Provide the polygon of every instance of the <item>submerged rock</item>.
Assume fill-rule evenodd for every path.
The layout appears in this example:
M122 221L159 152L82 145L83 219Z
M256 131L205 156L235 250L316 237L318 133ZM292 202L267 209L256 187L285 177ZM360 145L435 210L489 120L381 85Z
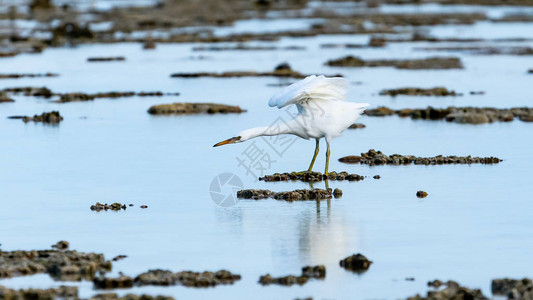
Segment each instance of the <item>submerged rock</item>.
M209 103L174 103L168 104L156 105L149 108L148 113L155 115L169 115L173 114L177 115L184 114L213 114L220 113L224 114L229 113L241 113L247 111L242 109L238 106L234 106L221 104Z
M18 94L22 93L24 96L28 96L43 97L48 98L54 95L51 90L45 87L15 87L13 88L7 88L3 89L4 92Z
M328 199L332 198L332 194L330 190L318 189L298 189L293 191L277 192L273 192L269 190L253 189L246 190L237 191L237 197L244 199L256 199L254 200L269 198L269 197L278 200L294 201L307 200L317 200Z
M424 109L407 109L395 110L385 107L379 107L375 109L368 109L363 113L369 116L384 116L397 115L401 117L409 117L415 120L419 119L428 120L444 120L461 124L477 124L490 123L498 121L505 122L513 121L515 117L523 121L533 119L533 108L525 107L521 107L505 109L491 108L465 107L434 108L430 106Z
M9 278L13 277L46 273L57 280L66 281L78 281L82 279L90 280L94 279L97 272L106 272L111 270L111 261L106 261L103 254L89 253L85 253L68 250L35 250L33 251L0 251L0 278Z
M387 60L364 60L360 58L352 56L348 56L341 58L327 61L325 65L339 67L394 67L398 69L462 69L463 67L461 60L456 57L432 57L424 59Z
M445 283L446 287L445 289L434 291L428 291L425 297L418 294L415 296L407 298L407 300L435 300L439 299L446 300L489 300L482 293L480 289L471 289L461 286L457 283L453 281L449 281Z
M224 78L225 77L271 77L294 78L301 79L309 76L293 70L288 64L284 63L277 66L273 71L267 72L245 71L232 71L220 73L207 72L185 73L177 73L171 74L171 77L189 78L206 77ZM332 77L339 76L343 75L332 75Z
M0 299L25 299L40 300L63 299L78 299L78 287L74 286L61 286L56 288L44 289L25 289L15 290L0 286Z
M31 121L36 122L40 122L50 124L56 124L60 123L63 119L63 118L59 113L58 111L54 111L50 112L46 112L40 115L34 115L33 117L25 116L11 116L7 118L14 119L21 119L26 123Z
M216 272L212 272L206 271L201 273L199 272L185 271L174 273L170 271L157 269L159 270L151 270L137 276L134 280L135 284L139 286L150 285L166 286L179 285L190 287L207 287L221 285L232 284L236 281L241 279L241 276L225 270L221 270Z
M159 91L147 92L137 92L131 91L121 92L114 91L110 92L104 92L92 94L82 93L78 93L52 94L53 95L59 95L60 99L55 102L61 103L72 102L87 101L91 101L97 98L115 98L132 97L136 96L141 97L150 97L173 96L177 96L181 94L177 93L164 93Z
M458 156L444 156L440 155L433 157L418 157L411 155L405 155L395 154L388 156L379 151L371 149L366 153L361 153L361 156L347 156L339 159L340 162L349 163L357 163L371 165L407 165L411 164L420 165L433 165L456 164L495 164L501 162L501 159L494 157L476 157L468 156L464 157Z
M394 97L399 95L418 96L459 96L462 94L458 94L454 91L449 90L443 87L427 88L426 89L422 88L407 87L405 88L383 90L378 94L383 95L388 95Z
M372 263L372 261L368 260L365 256L359 253L348 257L344 259L339 262L340 266L348 270L359 273L365 272L369 268Z
M264 275L260 276L259 283L263 285L277 284L280 285L290 286L295 284L302 285L308 282L309 279L324 279L326 275L326 269L324 265L319 265L315 266L307 266L302 268L302 272L300 276L291 275L280 277L273 277L269 274Z
M116 57L90 57L86 60L89 62L101 62L118 61L123 61L127 60L124 58L126 57L120 56Z
M4 74L0 74L0 79L11 79L26 78L45 77L55 77L59 76L58 74L50 73L3 73Z
M509 299L524 300L529 300L533 299L533 282L530 278L526 278L519 280L506 278L502 279L496 279L492 280L491 288L494 295L506 296L508 300Z
M328 175L322 174L321 172L305 171L303 172L281 173L277 173L270 175L265 175L264 177L260 177L259 180L268 182L279 181L292 181L315 182L325 180L336 180L343 181L341 180L355 181L359 181L364 179L364 177L360 175L356 174L350 174L346 172L342 172L338 173L334 171L328 173Z
M152 296L143 294L143 295L126 294L125 296L120 297L115 293L107 293L103 294L98 294L88 299L91 300L174 300L174 298L169 296Z

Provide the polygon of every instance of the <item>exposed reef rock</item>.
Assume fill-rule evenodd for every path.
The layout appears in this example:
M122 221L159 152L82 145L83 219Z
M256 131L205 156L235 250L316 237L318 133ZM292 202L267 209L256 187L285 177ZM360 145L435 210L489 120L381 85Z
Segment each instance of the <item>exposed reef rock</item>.
M0 286L0 299L13 300L19 300L17 299L26 300L41 300L64 299L78 299L78 287L74 286L61 286L56 288L44 289L25 289L15 290Z
M273 192L269 190L253 189L246 190L237 191L237 197L245 199L255 199L255 200L268 198L272 198L278 200L283 200L291 202L293 201L310 200L315 200L328 199L332 198L332 193L330 190L318 189L298 189L293 191L277 192Z
M433 165L456 164L496 164L502 161L502 160L496 157L476 157L468 156L464 157L458 156L444 156L440 155L433 157L418 157L411 155L405 155L395 154L388 156L379 151L371 149L366 153L361 153L361 156L347 156L339 159L340 162L349 163L357 163L371 165L407 165L411 164L420 165Z
M39 115L34 115L33 117L25 116L11 116L7 118L14 119L21 119L26 123L31 121L34 122L40 122L50 124L59 124L63 119L63 118L59 113L58 111L54 111L50 112L46 112Z
M416 96L459 96L462 94L459 94L454 91L449 90L443 87L427 88L428 89L422 88L407 87L405 88L391 89L383 90L378 94L382 95L386 95L394 97L399 95Z
M156 105L149 108L148 113L154 115L171 115L194 114L213 114L220 113L224 114L229 113L241 113L247 111L242 109L238 106L234 106L221 104L209 103L173 103L171 104L166 104Z
M364 179L364 176L356 174L350 174L346 172L342 172L338 173L333 171L326 175L319 172L306 171L304 172L281 173L277 173L270 175L265 175L264 177L260 177L259 180L268 182L277 181L294 181L313 182L325 180L327 179L332 180L338 180L359 181Z
M446 285L446 288L440 290L432 291L428 291L425 297L418 294L415 296L407 298L407 300L489 300L482 293L480 289L471 289L464 287L460 286L457 282L451 281L442 284Z
M0 251L0 278L9 278L13 277L46 273L56 280L67 281L78 281L83 279L90 280L94 279L97 272L106 272L111 270L111 261L106 261L103 254L89 253L85 253L68 250L35 250L33 251Z
M55 77L59 76L58 74L50 73L7 73L3 73L1 74L0 75L0 79L13 79L26 78L45 77Z
M365 256L359 253L348 257L344 259L339 262L340 266L346 269L357 273L361 273L364 272L369 269L369 268L372 263L372 261L368 260Z
M491 288L494 295L505 296L509 299L522 300L529 300L533 299L533 282L530 278L526 278L519 280L505 278L503 279L496 279L492 280Z
M347 56L342 58L331 60L325 63L329 66L342 67L394 67L398 69L410 69L414 70L431 69L462 69L463 67L461 60L456 57L432 57L424 59L384 60L364 60L360 58L352 56Z
M445 120L449 122L453 122L463 124L479 124L497 122L495 121L506 122L512 121L516 118L526 122L533 120L533 108L525 107L521 107L505 109L493 108L463 107L436 108L430 107L423 109L409 109L393 110L384 106L373 109L368 109L363 113L369 116L386 116L397 115L401 117L409 117L415 120L421 119L426 120Z
M111 210L115 211L126 210L127 205L119 203L115 203L108 205L107 203L103 204L99 202L95 203L97 204L91 205L90 209L93 211L97 211L98 212L104 210L104 211Z
M135 284L139 286L150 285L166 286L177 285L181 285L189 287L207 287L221 285L232 284L236 281L241 279L241 276L225 270L221 270L216 272L211 272L207 271L200 273L199 272L185 271L174 273L167 270L151 270L137 276L134 280Z
M126 60L125 57L119 56L117 57L91 57L86 60L89 62L102 62L119 61L124 61Z
M302 269L302 273L300 276L290 275L282 277L273 277L269 274L264 275L260 277L259 282L260 284L265 285L275 284L289 286L296 284L301 285L307 283L309 279L324 279L326 275L326 268L322 264L317 266L307 266Z

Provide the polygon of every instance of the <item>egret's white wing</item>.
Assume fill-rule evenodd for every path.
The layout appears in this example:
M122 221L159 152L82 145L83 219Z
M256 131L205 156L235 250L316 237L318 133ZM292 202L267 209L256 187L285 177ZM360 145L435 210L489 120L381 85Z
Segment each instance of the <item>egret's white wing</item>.
M281 108L291 104L302 104L311 100L327 100L342 101L346 99L347 87L348 83L346 79L341 77L336 77L328 78L322 75L319 76L311 75L302 80L292 84L274 95L269 101L269 106Z

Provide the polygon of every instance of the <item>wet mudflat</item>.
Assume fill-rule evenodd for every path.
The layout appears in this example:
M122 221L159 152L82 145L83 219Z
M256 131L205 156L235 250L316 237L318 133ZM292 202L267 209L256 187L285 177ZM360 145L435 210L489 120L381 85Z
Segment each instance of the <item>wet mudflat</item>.
M109 291L122 296L130 293L171 296L177 299L242 298L251 295L259 299L287 298L342 299L395 299L427 294L430 279L452 280L490 296L492 279L531 277L530 249L533 244L529 187L531 179L531 123L521 121L484 123L479 125L439 122L393 116L383 118L364 116L359 121L367 126L361 130L347 130L344 136L333 141L330 170L369 177L362 182L328 181L331 189L342 189L342 197L319 201L240 200L235 206L224 208L216 205L209 194L212 179L223 172L235 173L243 183L239 189L261 189L279 192L310 188L308 183L296 181L264 182L257 178L270 174L306 170L312 157L315 141L291 140L279 147L280 140L266 138L214 149L211 145L250 127L268 125L290 118L293 112L268 108L267 98L294 79L270 77L216 78L170 78L171 73L224 72L239 70L269 72L285 61L300 73L343 74L351 83L348 99L397 110L433 107L531 107L531 63L527 56L485 55L457 52L464 69L438 70L402 70L391 68L350 68L325 66L324 61L350 55L368 60L426 58L440 54L415 48L436 46L430 41L390 43L383 47L355 48L322 48L321 44L368 45L372 36L339 34L246 43L247 47L273 48L277 50L195 51L195 47L222 46L218 44L158 44L155 50L145 51L140 43L81 45L75 48L48 48L40 54L21 54L0 60L2 74L59 74L55 77L8 78L0 80L0 88L45 87L57 94L82 93L93 95L110 92L153 91L180 93L163 97L134 95L119 99L105 97L96 101L55 103L56 98L25 96L23 92L6 94L16 102L0 103L0 141L1 167L0 180L1 251L42 249L59 240L68 240L72 248L82 252L103 253L107 259L127 254L127 258L114 262L108 278L135 277L150 270L228 270L243 277L232 284L196 290L182 285L163 287L149 285ZM498 164L444 165L389 165L343 164L338 158L363 153L376 148L388 155L396 153L427 157L446 155L503 158ZM437 26L427 29L438 38L468 39L504 36L532 38L528 31L516 31L516 22ZM246 113L159 116L146 113L151 106L173 103L217 103L238 106ZM77 286L81 297L88 298L97 294L92 281L66 282L53 281L47 273L0 280L0 285L11 289ZM267 273L277 278L298 273L302 267L324 265L328 276L290 287L271 285L263 287L257 280ZM462 97L379 96L381 90L409 87L431 88L442 86L459 93ZM343 269L338 261L360 252L372 260L372 265L362 275ZM7 116L32 116L58 110L64 119L56 125L8 120ZM136 203L135 207L122 212L93 212L88 208L96 203ZM256 148L263 152L266 170L246 169L249 152ZM91 63L87 57L126 57L126 61ZM325 144L313 170L323 172ZM298 52L283 50L293 46L306 47ZM426 198L416 198L417 190L429 193ZM521 41L516 46L531 47L531 41ZM316 182L314 188L325 189L325 182ZM471 95L469 91L485 91L484 95ZM233 187L226 187L224 193L234 193Z

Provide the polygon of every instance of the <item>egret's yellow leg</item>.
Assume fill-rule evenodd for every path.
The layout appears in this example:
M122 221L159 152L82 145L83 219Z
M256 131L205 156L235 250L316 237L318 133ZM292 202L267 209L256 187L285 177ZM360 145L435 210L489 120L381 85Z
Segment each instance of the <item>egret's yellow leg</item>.
M330 146L328 141L326 139L327 147L326 156L326 160L325 173L323 174L328 175L329 162L330 154Z
M313 166L315 162L317 156L319 152L319 139L316 139L316 146L313 158L311 162L308 170L309 172L312 171Z

